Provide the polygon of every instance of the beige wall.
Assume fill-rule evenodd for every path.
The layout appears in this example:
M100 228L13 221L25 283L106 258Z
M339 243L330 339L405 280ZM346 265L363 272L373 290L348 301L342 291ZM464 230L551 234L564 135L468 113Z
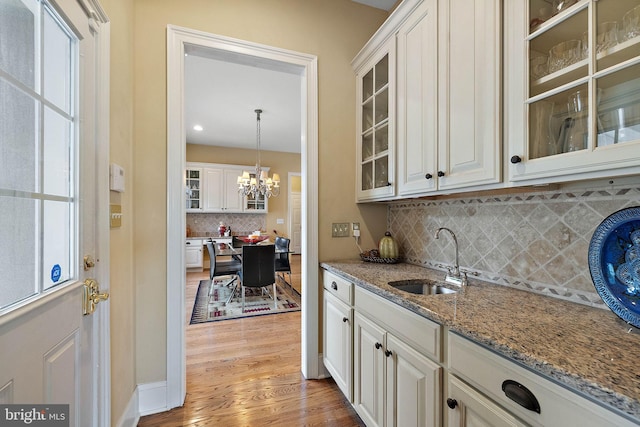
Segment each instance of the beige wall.
M281 235L286 235L288 228L288 200L287 196L288 186L288 172L301 172L300 154L268 151L261 150L261 166L270 168L269 174L278 173L281 180L281 191L280 196L270 198L268 202L268 213L266 217L265 231L271 235L274 228ZM248 165L247 170L253 170L255 166L256 154L255 150L209 146L203 145L187 144L186 153L187 162L199 162L244 165ZM286 224L279 224L275 222L279 218L284 219Z
M136 387L135 350L135 303L133 237L134 208L133 204L135 188L133 180L133 84L134 78L133 47L133 3L127 0L102 0L102 4L111 22L110 111L110 161L119 164L126 172L126 191L122 193L110 192L110 203L122 205L122 227L110 229L110 258L111 360L111 408L112 424L116 425L124 411Z
M166 380L166 165L166 25L171 24L318 56L319 174L319 252L321 260L357 257L357 249L351 240L330 238L331 222L359 221L363 228L363 244L368 247L383 233L386 223L385 205L355 205L355 119L355 81L350 62L387 16L386 12L346 0L137 0L134 4L135 12L133 41L135 62L134 95L135 101L134 162L131 174L135 204L134 219L134 248L136 297L147 302L137 307L136 328L136 354L137 382L142 383ZM119 54L111 58L117 62Z

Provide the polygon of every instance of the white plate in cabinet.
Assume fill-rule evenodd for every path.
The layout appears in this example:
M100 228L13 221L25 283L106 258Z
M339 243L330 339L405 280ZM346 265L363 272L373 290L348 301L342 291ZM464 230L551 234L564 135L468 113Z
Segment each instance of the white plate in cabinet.
M568 389L554 383L541 376L454 333L448 334L449 349L449 372L465 381L483 395L529 425L536 426L591 427L630 427L637 424L583 397Z

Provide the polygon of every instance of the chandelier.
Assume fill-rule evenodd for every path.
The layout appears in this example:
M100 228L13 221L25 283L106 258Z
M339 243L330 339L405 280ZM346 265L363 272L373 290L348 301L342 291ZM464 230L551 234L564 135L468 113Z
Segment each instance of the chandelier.
M255 171L254 175L248 171L244 171L242 175L238 177L237 182L239 187L238 192L244 196L249 196L255 199L262 196L269 198L273 196L278 196L280 192L280 179L278 174L274 173L272 178L268 176L267 172L262 169L260 163L260 121L261 109L256 109L255 112L257 116L257 128L256 135L257 157Z

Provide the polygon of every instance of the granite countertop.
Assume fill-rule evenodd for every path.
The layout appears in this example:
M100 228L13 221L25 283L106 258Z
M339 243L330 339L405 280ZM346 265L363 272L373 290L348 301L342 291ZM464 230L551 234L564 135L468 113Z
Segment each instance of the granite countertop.
M569 387L640 420L640 330L626 323L609 310L603 310L469 278L469 284L464 290L454 294L428 296L411 294L395 289L386 283L390 281L410 279L430 279L442 282L446 273L409 264L376 264L353 260L320 263L322 267L346 278L355 284L384 297L410 310L439 323L462 335Z

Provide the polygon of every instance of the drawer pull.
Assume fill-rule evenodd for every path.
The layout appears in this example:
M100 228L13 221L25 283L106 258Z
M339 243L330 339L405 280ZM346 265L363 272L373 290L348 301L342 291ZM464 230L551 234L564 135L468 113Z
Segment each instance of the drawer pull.
M348 322L349 319L347 317L343 317L342 321L345 323Z
M539 403L535 396L531 391L521 384L512 380L505 380L502 384L502 389L507 397L526 409L539 413L541 412Z
M382 346L382 344L377 342L376 344L375 342L375 347L376 349L380 349Z
M452 398L448 398L446 402L448 407L451 409L455 409L458 404L457 400Z
M337 291L338 287L337 289L337 284L334 280L331 285L331 286L333 290Z

